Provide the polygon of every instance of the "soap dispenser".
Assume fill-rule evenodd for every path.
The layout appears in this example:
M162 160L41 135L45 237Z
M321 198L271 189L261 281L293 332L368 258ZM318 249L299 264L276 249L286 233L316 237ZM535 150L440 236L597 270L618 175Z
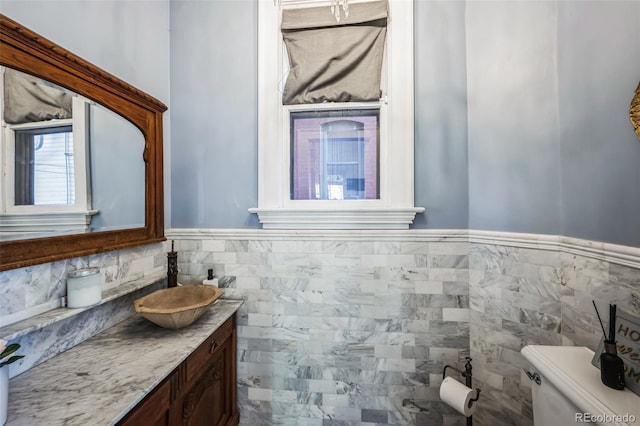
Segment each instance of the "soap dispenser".
M176 287L178 286L177 280L178 272L178 264L177 253L174 249L174 242L172 239L171 246L171 251L167 253L168 265L167 273L168 285L169 288Z
M213 286L218 287L218 279L214 278L213 269L208 269L207 274L207 278L203 280L203 285L209 285Z

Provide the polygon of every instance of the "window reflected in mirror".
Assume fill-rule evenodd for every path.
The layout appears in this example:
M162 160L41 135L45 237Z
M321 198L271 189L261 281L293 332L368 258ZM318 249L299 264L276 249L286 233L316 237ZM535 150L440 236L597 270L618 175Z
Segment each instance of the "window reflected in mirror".
M91 232L145 226L145 170L143 158L144 138L140 130L117 114L76 93L37 77L2 66L2 182L0 194L0 240L11 240L63 234Z
M46 125L30 129L15 129L15 170L14 187L15 205L73 205L75 201L73 130L72 125L60 125L54 122L54 125Z

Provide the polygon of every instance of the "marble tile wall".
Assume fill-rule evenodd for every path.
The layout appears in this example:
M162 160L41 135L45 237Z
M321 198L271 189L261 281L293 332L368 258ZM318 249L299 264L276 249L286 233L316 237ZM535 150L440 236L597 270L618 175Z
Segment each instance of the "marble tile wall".
M80 314L21 336L18 340L10 341L21 345L20 354L27 355L24 359L10 366L10 376L13 377L46 360L68 349L134 314L133 307L133 299L166 284L162 281L166 276L166 252L169 246L166 242L161 244L156 244L115 251L89 256L1 272L0 277L0 318L6 318L50 301L56 303L66 292L66 272L73 269L91 266L100 267L104 277L103 291L135 281L139 283L149 283L148 287L86 311Z
M474 384L483 388L481 402L474 416L474 424L532 426L531 382L521 370L528 365L520 353L522 347L529 344L588 346L594 351L601 337L601 331L591 300L596 302L600 311L607 312L608 303L616 303L618 308L640 317L640 270L588 257L552 250L542 250L483 244L470 244L470 348L474 363Z
M532 425L530 383L521 370L527 366L519 351L525 344L582 345L595 349L601 333L590 301L595 300L603 310L610 302L635 315L640 315L640 270L597 259L554 250L532 249L480 243L411 240L405 237L396 241L371 241L364 238L343 239L261 238L176 238L181 283L199 283L212 267L228 298L245 299L239 318L238 360L239 399L242 425L464 425L465 419L439 401L438 389L444 364L460 365L469 352L473 358L474 385L483 389L474 425ZM105 274L104 290L134 281L154 281L165 276L168 242L0 273L0 316L10 315L60 297L64 291L64 276L69 269L85 266L100 266ZM30 362L13 367L12 376L68 348L130 315L130 300L126 298L49 329L25 336L21 342L29 351Z
M464 425L466 420L438 399L444 364L458 365L469 352L468 244L388 241L311 241L293 238L268 240L175 239L179 254L180 280L185 283L202 281L208 268L213 268L227 297L245 299L239 318L238 357L239 399L242 425L273 425L344 426L351 425Z
M155 244L114 251L11 270L0 272L0 317L18 314L23 311L45 304L59 301L61 296L66 295L66 274L70 270L88 267L99 267L103 276L103 291L134 281L144 279L154 279L166 272L166 253L169 249L171 243L165 242L160 244Z

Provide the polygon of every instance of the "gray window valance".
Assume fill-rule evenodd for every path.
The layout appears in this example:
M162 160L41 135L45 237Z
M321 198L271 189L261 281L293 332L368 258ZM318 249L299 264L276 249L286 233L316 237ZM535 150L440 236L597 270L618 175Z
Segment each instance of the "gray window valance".
M388 4L384 1L350 4L348 17L343 16L340 22L336 22L329 6L283 10L281 30L288 54L290 69L284 89L283 105L331 102L352 102L377 100L381 97L380 83L386 33Z
M8 68L4 72L4 121L9 124L18 124L56 119L72 118L72 95L64 90L36 77Z

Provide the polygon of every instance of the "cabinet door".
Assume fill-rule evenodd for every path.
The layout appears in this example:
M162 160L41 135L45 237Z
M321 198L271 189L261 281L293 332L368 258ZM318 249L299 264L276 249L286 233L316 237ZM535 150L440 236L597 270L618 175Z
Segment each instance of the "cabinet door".
M159 386L131 411L122 421L118 423L118 426L169 426L170 394L170 384L168 379L164 383Z
M232 376L232 366L234 354L232 350L232 339L227 339L221 346L216 349L204 370L203 374L196 378L185 393L181 401L180 419L178 423L184 426L224 426L228 424L234 414L233 405L234 401L233 390L229 386L235 386L235 380Z

